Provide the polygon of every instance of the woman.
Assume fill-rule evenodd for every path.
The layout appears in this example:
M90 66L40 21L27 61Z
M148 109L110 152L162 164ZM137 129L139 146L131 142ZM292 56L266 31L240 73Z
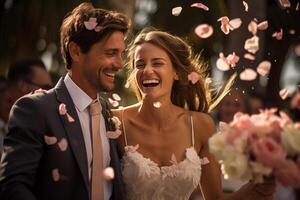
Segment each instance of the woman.
M208 144L208 139L215 131L213 122L207 113L211 104L210 97L205 79L203 64L198 62L197 57L193 58L190 47L179 38L164 32L157 31L143 32L137 36L130 49L129 54L130 60L129 65L135 76L136 90L141 102L114 112L121 119L123 126L123 134L118 139L120 149L123 155L123 177L128 199L188 199L194 190L201 184L205 199L218 199L223 197L222 192L219 166L209 151ZM255 190L254 184L249 184L234 195L235 199L244 199L242 195ZM206 163L204 157L210 161L207 165L201 165ZM191 72L198 72L199 77Z

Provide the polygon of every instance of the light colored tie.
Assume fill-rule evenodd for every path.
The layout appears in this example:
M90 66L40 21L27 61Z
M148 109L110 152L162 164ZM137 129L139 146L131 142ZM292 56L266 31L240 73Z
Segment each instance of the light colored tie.
M100 105L98 101L95 101L90 104L91 123L92 131L92 146L93 156L92 160L91 181L91 200L103 200L104 198L103 183L102 173L103 169L103 162L102 145L100 133L100 116L101 110Z

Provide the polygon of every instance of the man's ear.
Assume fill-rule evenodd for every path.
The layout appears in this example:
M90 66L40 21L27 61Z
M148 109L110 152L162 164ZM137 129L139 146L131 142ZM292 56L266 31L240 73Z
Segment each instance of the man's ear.
M68 46L69 52L71 57L73 61L78 62L80 58L81 52L81 50L79 46L74 42L70 42Z

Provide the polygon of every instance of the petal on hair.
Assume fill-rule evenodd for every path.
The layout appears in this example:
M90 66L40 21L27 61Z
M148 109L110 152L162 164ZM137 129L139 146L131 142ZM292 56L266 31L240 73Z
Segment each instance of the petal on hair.
M64 152L65 151L67 150L68 144L67 140L64 138L63 138L57 143L60 150Z
M268 21L266 20L262 22L257 25L257 29L260 30L266 30L268 27Z
M52 170L52 177L54 182L58 182L60 179L60 174L58 169L56 168Z
M243 1L243 4L246 12L248 12L248 5L246 1Z
M279 32L274 32L272 35L273 38L274 36L277 40L281 40L283 36L283 29L281 28Z
M248 31L252 33L254 35L258 34L257 33L257 23L254 21L250 21L250 23L248 25Z
M237 18L233 19L229 21L230 29L230 30L234 30L240 27L242 23L241 19L240 18Z
M121 101L121 97L116 93L113 93L112 96L113 99L117 101Z
M59 114L61 115L65 115L67 112L66 105L63 103L62 102L59 106Z
M257 70L258 74L260 74L262 76L267 76L265 75L269 74L269 72L271 68L271 62L267 61L263 61L258 65Z
M52 145L56 143L57 142L57 138L55 137L53 137L47 136L45 134L44 139L46 144L48 145Z
M282 100L284 100L291 95L291 94L287 88L284 88L280 90L279 93L280 96Z
M114 107L118 107L119 106L119 102L114 100L110 98L108 98L109 103Z
M257 74L254 70L250 68L246 68L245 70L241 72L239 76L241 80L247 81L251 81L256 79L257 75Z
M206 11L209 11L209 7L208 7L205 5L201 3L194 3L190 6L192 7L196 7L202 9Z
M172 9L172 15L177 16L179 16L182 10L182 7L178 6L180 7L176 7Z
M255 56L249 53L245 53L244 56L245 59L251 60L255 60L256 59Z
M108 137L106 138L112 139L116 139L123 133L121 131L117 129L116 131L107 131L106 135Z
M201 38L206 38L210 37L213 33L213 29L212 26L211 26L207 24L200 24L202 25L198 25L195 29L195 33Z
M291 4L289 0L279 0L280 5L284 8L288 8L291 7Z
M153 105L155 108L160 108L162 104L159 102L154 102Z
M112 167L108 167L104 169L103 172L103 178L106 180L110 180L114 179L115 175L114 171Z
M200 79L200 75L196 72L191 72L188 76L188 80L192 82L192 84L193 84L197 83Z
M87 21L87 23L85 20L84 24L87 30L91 30L95 29L96 25L97 27L97 22L91 22Z

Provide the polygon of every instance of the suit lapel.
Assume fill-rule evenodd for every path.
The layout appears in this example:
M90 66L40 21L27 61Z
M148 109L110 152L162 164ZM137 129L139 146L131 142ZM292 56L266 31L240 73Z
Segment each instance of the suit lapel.
M69 122L66 115L59 115L60 117L66 132L70 146L73 152L75 158L78 164L85 183L85 185L88 191L89 191L88 165L85 145L82 131L78 115L76 111L75 106L67 89L64 83L63 78L61 78L57 84L55 88L56 93L58 102L66 105L67 112L74 120L74 122Z

